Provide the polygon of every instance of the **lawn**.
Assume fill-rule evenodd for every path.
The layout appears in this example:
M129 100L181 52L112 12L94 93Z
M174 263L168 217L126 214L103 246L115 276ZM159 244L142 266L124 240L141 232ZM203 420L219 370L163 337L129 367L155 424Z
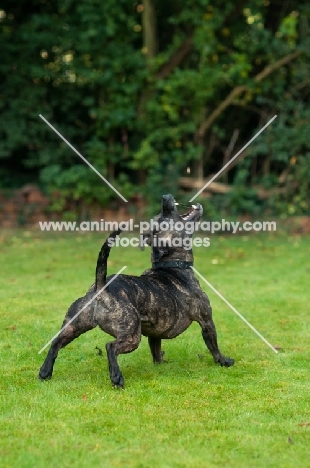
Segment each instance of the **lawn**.
M112 389L108 374L105 352L100 356L96 347L103 349L110 337L98 329L87 333L61 351L55 365L53 379L42 383L36 377L47 351L37 353L58 331L68 306L85 292L94 279L96 258L104 235L61 233L47 234L28 231L0 232L1 270L1 377L0 467L40 467L185 468L223 467L242 468L271 467L294 468L310 466L310 389L309 303L310 243L308 237L293 237L286 234L212 237L210 248L195 248L195 266L258 330L271 344L280 348L277 355L262 341L200 280L202 287L210 297L221 351L236 360L235 366L227 369L216 366L204 345L198 324L194 324L180 337L164 343L166 364L153 366L145 337L138 350L119 359L126 383L125 391ZM117 272L123 265L127 265L126 274L139 274L149 266L149 250L115 247L110 256L109 273Z

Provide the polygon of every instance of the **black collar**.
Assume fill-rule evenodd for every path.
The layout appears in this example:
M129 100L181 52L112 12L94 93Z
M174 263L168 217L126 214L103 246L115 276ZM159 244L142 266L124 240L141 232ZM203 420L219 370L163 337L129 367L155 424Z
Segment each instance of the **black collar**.
M175 268L184 269L189 269L192 265L193 267L193 262L188 262L181 260L177 260L173 261L169 261L153 262L152 264L152 268L155 269Z

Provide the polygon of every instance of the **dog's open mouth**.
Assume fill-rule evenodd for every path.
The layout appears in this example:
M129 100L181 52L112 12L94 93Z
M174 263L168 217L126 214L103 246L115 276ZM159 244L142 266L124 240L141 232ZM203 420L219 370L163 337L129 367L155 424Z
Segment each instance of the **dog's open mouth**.
M170 217L174 211L185 221L197 221L203 215L203 210L202 206L198 203L194 205L191 205L188 203L185 204L176 202L175 198L171 194L167 194L162 196L162 216ZM190 210L181 215L177 212L177 207L183 207L190 208Z
M202 209L201 205L197 204L198 205L191 205L191 210L179 216L185 221L190 221L196 218L196 219L200 217L202 214ZM180 203L175 202L175 205L178 206L184 206L189 207L189 205L187 205Z

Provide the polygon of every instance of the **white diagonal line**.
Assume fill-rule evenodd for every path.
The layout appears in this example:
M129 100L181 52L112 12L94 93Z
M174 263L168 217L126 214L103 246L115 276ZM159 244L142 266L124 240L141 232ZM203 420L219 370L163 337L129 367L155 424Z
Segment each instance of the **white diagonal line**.
M278 352L260 333L255 329L255 327L250 324L242 315L242 314L237 311L220 293L202 276L195 268L191 266L192 270L213 290L236 314L265 342L275 353L279 353Z
M88 162L88 160L79 153L58 131L40 114L40 118L61 138L81 159L102 179L112 190L118 194L120 198L121 198L126 202L128 202L128 200L124 198L120 192L101 174L98 171L92 164Z
M79 310L75 316L67 322L65 326L45 345L38 353L39 354L67 327L84 309L89 305L93 302L93 301L102 291L106 289L108 285L112 283L122 272L128 266L124 266L117 274L115 274L113 278L106 283L106 285L102 288L95 294L91 300L86 303L81 310Z
M252 143L269 125L274 121L277 116L276 114L272 119L270 119L268 123L260 130L257 133L238 153L223 166L221 170L206 183L190 201L191 202L207 187L222 173L225 168L231 164L233 160L234 160Z

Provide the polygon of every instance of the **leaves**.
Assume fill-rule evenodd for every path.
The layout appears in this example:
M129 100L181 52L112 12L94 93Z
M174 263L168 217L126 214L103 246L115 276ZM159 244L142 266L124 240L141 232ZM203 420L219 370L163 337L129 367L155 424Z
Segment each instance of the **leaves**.
M120 185L126 173L125 190L129 193L143 193L151 205L166 186L170 191L178 189L177 180L191 162L192 175L215 173L221 168L225 152L234 131L239 128L239 150L271 116L278 112L279 118L250 147L247 157L229 173L229 182L242 181L243 186L278 180L293 154L297 159L287 175L285 197L269 200L269 208L281 213L288 212L288 203L293 201L296 213L309 212L307 157L309 150L309 66L310 34L306 26L309 14L307 2L288 1L279 12L272 3L261 0L250 0L238 2L220 0L211 6L209 0L203 0L167 3L162 0L156 2L157 28L156 37L158 54L146 60L143 39L143 8L124 0L115 5L112 0L100 1L75 0L40 2L33 0L16 4L3 0L0 33L3 44L0 71L1 89L0 158L5 161L0 171L1 186L18 186L23 181L39 182L47 190L62 189L66 196L105 203L116 195L109 189L102 190L102 183L38 117L41 112L106 178ZM235 199L235 212L254 206ZM216 209L223 209L227 200L218 206L215 198L212 202ZM278 62L293 53L291 61Z

